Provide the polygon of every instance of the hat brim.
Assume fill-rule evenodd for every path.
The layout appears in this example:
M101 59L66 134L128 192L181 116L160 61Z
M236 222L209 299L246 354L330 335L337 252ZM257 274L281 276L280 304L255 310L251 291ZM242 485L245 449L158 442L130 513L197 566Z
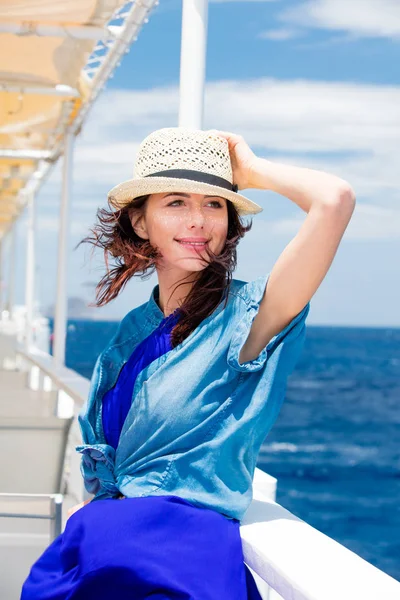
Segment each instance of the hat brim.
M263 208L239 193L228 190L218 186L186 179L166 177L147 177L145 178L128 180L117 185L108 192L108 201L114 208L118 209L122 208L136 198L143 195L167 192L182 192L195 193L207 195L216 195L231 201L235 206L240 215L255 214L262 212Z

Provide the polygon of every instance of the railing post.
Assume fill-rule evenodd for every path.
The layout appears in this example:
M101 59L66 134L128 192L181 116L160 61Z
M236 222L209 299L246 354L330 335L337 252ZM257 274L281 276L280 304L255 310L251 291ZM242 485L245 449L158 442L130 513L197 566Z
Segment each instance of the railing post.
M14 221L9 234L10 238L9 257L8 287L6 307L9 313L9 318L13 319L14 308L15 302L15 281L16 259L16 233L17 221Z
M69 221L69 211L70 191L72 180L72 170L74 139L74 135L70 130L65 137L63 169L62 192L60 211L59 238L57 272L57 284L54 325L54 334L53 353L56 366L62 366L65 362L65 347L66 341L67 319L67 252Z
M26 312L25 325L25 347L28 352L33 341L33 317L34 307L35 281L35 207L34 205L35 201L34 192L28 191L27 208L28 213L27 230L26 255L26 274L25 297Z
M3 257L3 239L0 238L0 320L1 322L3 308L4 296L4 288L3 290L4 282Z
M51 542L62 533L62 514L63 494L54 494L51 499L51 517L50 534Z
M180 69L180 95L179 118L179 126L198 129L202 129L206 62L207 29L208 11L208 0L183 0Z

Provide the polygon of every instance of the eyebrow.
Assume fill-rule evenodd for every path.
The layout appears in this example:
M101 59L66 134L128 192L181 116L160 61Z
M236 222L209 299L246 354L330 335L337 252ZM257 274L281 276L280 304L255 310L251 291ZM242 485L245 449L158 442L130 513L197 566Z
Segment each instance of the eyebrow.
M191 197L190 194L174 192L170 192L172 193L169 193L164 196L163 195L163 199L170 196L181 196L186 198L190 198ZM207 198L210 198L215 197L219 198L221 197L216 194L214 195L206 195L203 197Z

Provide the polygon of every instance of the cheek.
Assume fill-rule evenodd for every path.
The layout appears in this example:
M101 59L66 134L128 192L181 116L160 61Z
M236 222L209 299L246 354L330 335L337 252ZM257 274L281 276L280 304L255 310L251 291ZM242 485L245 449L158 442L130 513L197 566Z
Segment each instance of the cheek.
M151 239L160 244L164 241L164 243L171 238L175 237L179 229L179 225L182 219L177 215L171 215L165 214L163 215L154 215L151 221L151 226L149 229L149 234Z
M209 220L209 225L208 229L212 232L214 237L219 240L226 238L228 231L228 221L226 216L219 217L214 217Z

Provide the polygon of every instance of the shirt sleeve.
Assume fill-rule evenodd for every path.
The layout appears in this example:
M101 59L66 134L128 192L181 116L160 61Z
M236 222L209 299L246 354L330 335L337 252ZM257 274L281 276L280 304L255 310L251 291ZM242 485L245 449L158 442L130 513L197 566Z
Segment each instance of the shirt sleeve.
M269 278L269 273L245 284L238 292L238 311L235 313L237 320L232 338L229 347L227 361L229 366L234 369L241 372L253 372L262 369L266 364L271 355L275 352L278 347L287 344L296 339L300 340L304 339L305 329L305 322L310 309L310 303L307 303L303 309L292 319L290 323L274 336L260 352L257 357L242 364L239 363L239 358L240 352L248 337L253 322L258 312L261 301Z

